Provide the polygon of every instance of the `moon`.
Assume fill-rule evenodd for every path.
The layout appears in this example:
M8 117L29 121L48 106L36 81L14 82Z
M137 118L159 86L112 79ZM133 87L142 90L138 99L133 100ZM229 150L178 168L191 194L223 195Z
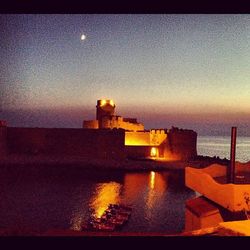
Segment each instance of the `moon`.
M81 37L81 39L82 41L86 39L86 35L82 34Z

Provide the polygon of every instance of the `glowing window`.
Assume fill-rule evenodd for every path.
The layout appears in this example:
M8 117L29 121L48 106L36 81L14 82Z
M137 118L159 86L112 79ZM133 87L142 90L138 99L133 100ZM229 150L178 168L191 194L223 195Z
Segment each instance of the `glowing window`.
M156 157L157 155L157 148L156 147L152 147L150 153L151 158L152 157Z

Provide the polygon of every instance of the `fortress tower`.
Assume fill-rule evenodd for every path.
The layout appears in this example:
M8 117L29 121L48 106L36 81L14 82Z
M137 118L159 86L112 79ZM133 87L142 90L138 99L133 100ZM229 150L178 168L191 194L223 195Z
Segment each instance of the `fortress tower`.
M115 105L113 101L114 100L104 100L102 99L97 101L96 110L96 120L98 120L99 128L102 128L102 121L105 119L111 119L112 116L114 116L115 109Z
M83 128L88 129L124 129L128 131L143 131L144 129L144 125L140 123L138 123L136 118L123 118L122 116L116 115L115 114L115 107L116 107L113 100L109 100L103 99L97 101L96 110L96 119L94 120L84 120L83 123Z

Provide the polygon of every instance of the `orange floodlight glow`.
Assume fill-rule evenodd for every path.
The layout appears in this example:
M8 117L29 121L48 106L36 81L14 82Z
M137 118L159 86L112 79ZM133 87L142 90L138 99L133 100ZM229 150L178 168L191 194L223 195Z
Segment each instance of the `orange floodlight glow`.
M111 101L109 102L111 106L114 106L114 101L113 100L109 100Z
M106 104L106 100L101 100L101 106L107 105Z
M152 147L150 153L151 158L152 157L156 157L157 155L157 148L156 147Z
M99 184L95 190L96 194L93 198L92 196L92 201L90 205L90 207L94 209L94 211L93 215L97 218L101 218L107 208L108 208L109 204L115 204L119 203L120 197L119 197L121 186L121 184L114 182L111 182L107 183Z

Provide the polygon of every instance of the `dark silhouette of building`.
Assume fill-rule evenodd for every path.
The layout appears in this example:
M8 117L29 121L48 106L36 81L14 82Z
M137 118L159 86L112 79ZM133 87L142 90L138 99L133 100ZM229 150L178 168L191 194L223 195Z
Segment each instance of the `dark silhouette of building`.
M96 107L96 120L82 122L84 128L75 129L67 128L26 128L8 127L5 121L0 121L0 157L12 154L46 155L81 156L86 158L109 159L142 158L173 160L185 160L193 158L197 156L197 133L191 130L185 130L174 127L170 129L158 129L144 130L144 125L137 122L136 118L125 118L115 115L115 103L111 100L98 100Z

